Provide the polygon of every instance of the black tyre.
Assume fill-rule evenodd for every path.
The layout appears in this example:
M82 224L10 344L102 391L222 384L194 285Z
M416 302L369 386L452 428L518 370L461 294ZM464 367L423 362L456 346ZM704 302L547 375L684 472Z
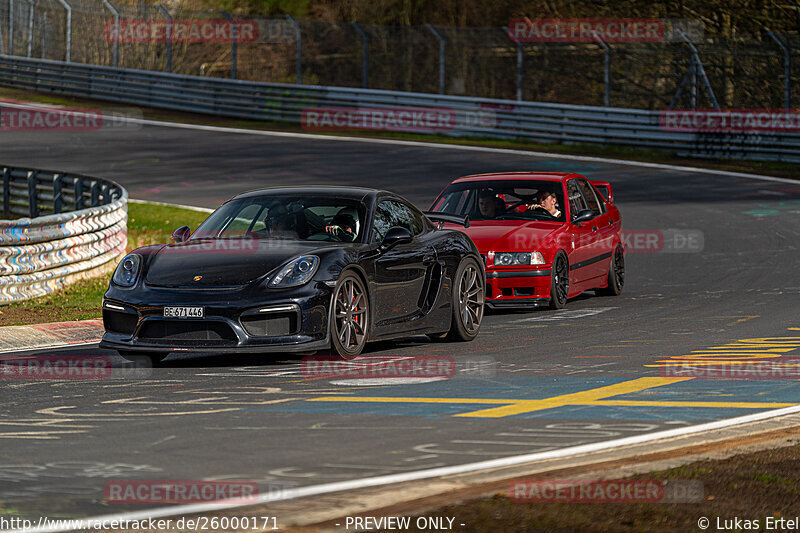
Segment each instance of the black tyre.
M551 296L549 305L551 309L562 309L566 306L569 290L569 269L567 257L561 250L556 255L553 262L551 272Z
M608 287L598 290L598 294L609 296L617 296L621 294L624 285L625 277L625 267L624 252L621 246L616 246L610 262L608 277Z
M362 280L353 272L345 272L338 281L334 291L330 322L331 347L334 352L344 359L348 360L357 357L363 350L368 340L369 316L369 303L368 294Z
M161 366L168 354L165 352L146 352L127 350L117 350L120 356L139 367L148 368L153 368Z
M453 341L471 341L477 336L484 311L485 279L477 262L471 258L466 258L460 263L453 280L452 291L452 316L451 327L446 339Z

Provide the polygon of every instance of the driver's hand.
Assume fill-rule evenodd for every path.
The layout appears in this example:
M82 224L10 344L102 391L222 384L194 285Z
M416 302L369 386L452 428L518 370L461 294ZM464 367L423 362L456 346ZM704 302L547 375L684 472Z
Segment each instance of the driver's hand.
M532 204L528 206L528 210L533 210L542 206L539 204Z
M326 226L326 233L336 236L337 236L341 233L343 233L343 231L341 227L337 225L332 225L330 226Z

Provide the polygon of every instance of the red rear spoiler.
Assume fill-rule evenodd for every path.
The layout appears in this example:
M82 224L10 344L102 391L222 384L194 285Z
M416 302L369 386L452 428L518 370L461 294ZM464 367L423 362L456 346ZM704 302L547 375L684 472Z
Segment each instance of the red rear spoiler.
M590 180L591 184L603 195L608 203L613 203L613 191L610 183L606 181L602 181Z

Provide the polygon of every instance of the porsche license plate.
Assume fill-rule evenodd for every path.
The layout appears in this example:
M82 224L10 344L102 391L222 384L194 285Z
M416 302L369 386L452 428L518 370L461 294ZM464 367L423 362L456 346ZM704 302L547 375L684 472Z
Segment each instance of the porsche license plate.
M204 318L204 307L190 307L182 306L176 307L164 307L163 316L166 318Z

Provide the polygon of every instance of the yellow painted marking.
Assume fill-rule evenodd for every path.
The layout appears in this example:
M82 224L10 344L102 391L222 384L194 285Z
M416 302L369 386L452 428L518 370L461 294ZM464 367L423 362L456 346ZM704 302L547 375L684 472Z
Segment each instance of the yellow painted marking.
M644 390L694 379L690 377L677 377L673 378L659 377L645 377L599 388L542 399L487 399L465 398L428 398L406 397L366 397L332 396L310 399L306 401L368 402L385 403L434 403L457 404L486 404L502 406L456 415L458 417L498 418L569 405L591 405L595 401L610 397Z

